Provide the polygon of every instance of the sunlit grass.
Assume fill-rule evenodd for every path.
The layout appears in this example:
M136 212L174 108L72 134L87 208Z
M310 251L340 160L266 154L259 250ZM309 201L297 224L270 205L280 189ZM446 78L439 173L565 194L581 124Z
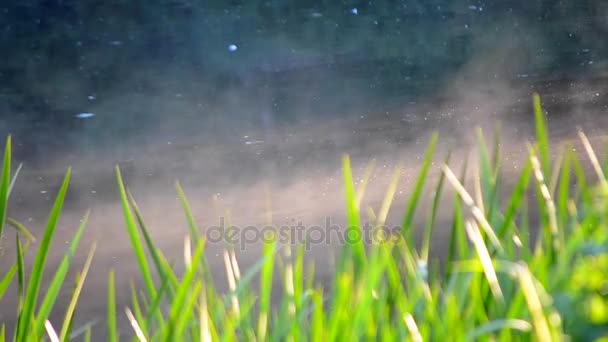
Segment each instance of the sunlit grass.
M7 140L0 184L0 233L7 223L16 229L16 262L0 280L0 300L8 295L18 296L16 335L7 338L4 324L0 330L0 340L37 341L43 338L63 341L82 333L88 341L97 329L104 329L111 342L129 336L142 341L229 341L369 340L396 341L532 340L547 341L608 339L608 188L603 167L585 134L579 133L597 180L588 179L575 152L569 148L553 161L545 119L538 95L532 100L538 140L529 145L528 156L511 190L502 185L499 138L488 149L482 131L478 131L477 164L470 168L468 158L459 171L452 170L449 153L439 167L440 176L431 193L427 221L422 230L414 228L414 216L422 204L425 186L429 185L438 136L433 134L405 209L400 235L381 234L399 184L401 166L397 167L380 208L360 208L373 166L366 170L361 186L355 187L349 156L343 158L344 193L349 235L361 236L361 215L371 218L376 229L371 246L361 241L344 245L331 284L317 282L305 263L303 246L280 245L276 233L264 237L263 256L251 269L241 271L234 249L228 245L224 254L225 274L212 274L204 255L205 241L181 184L175 184L189 227L184 232L184 272L178 272L156 246L133 195L128 190L117 167L116 174L125 225L144 286L143 292L131 286L132 302L128 308L116 308L115 272L108 274L107 324L80 329L72 326L75 309L94 254L94 245L79 276L63 322L49 322L49 315L59 293L87 222L87 212L57 270L47 270L46 260L69 183L69 168L52 209L28 278L22 260L34 238L24 225L6 216L6 208L16 175L11 178L11 138ZM454 189L453 214L447 246L434 246L432 238L444 188ZM41 278L45 272L56 272L47 291L41 291ZM438 264L433 258L433 247L446 248L445 260ZM227 276L228 290L216 290L214 279ZM118 332L118 321L127 321L133 330ZM530 210L539 216L538 224L530 226ZM6 294L11 284L17 282L16 294ZM413 240L421 232L422 244L418 249ZM526 194L536 191L535 202ZM275 280L281 280L281 288L274 288Z

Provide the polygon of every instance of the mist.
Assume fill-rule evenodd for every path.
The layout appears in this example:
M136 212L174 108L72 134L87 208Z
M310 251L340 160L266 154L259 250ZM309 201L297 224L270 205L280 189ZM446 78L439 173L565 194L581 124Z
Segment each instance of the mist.
M137 273L119 203L115 166L119 167L161 249L180 261L187 224L174 184L178 180L188 195L197 222L203 230L218 224L221 217L238 226L263 227L269 220L278 225L323 226L328 218L337 225L344 225L342 157L349 154L358 185L367 165L374 160L376 167L361 207L378 209L395 167L403 164L402 179L387 225L397 225L432 133L439 132L438 150L429 184L437 180L440 162L450 150L456 171L478 139L474 128L481 127L489 140L498 124L507 167L517 171L534 131L532 94L538 92L544 100L552 140L565 141L576 136L577 127L600 137L607 126L604 84L606 48L597 37L608 28L596 18L608 11L600 2L581 2L575 9L562 5L493 4L435 1L432 6L408 0L394 8L368 3L324 7L297 3L289 5L196 5L186 1L157 2L139 7L135 4L87 6L63 2L44 5L33 0L30 7L6 6L3 19L18 18L2 36L2 47L14 44L0 70L0 134L13 134L15 161L24 165L11 198L9 214L40 236L66 168L73 167L71 186L49 263L57 264L86 210L91 207L91 216L82 245L99 244L93 267L98 268L86 287L82 320L105 317L104 293L108 269L117 269L118 292L128 292L128 283ZM306 256L326 263L319 273L328 275L338 242L313 245ZM254 263L261 253L259 241L245 244L239 251L244 268ZM209 245L208 256L220 279L223 274L220 243ZM18 39L17 33L50 31L57 34ZM85 247L77 253L75 270L81 266L87 251ZM28 22L44 17L43 23L30 26Z

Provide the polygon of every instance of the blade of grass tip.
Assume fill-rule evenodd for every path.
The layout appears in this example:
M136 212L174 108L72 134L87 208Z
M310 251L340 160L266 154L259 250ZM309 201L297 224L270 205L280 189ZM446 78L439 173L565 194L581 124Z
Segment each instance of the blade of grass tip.
M445 176L443 173L440 173L440 177L437 185L434 192L432 205L426 227L424 231L423 241L422 246L421 253L421 257L423 261L428 262L429 253L430 249L431 239L433 232L438 209L441 197ZM444 162L445 165L449 165L450 160L451 156L451 151L449 151Z
M478 173L483 186L480 188L488 192L482 195L484 195L482 202L490 198L490 192L493 188L493 184L492 169L489 155L484 135L482 129L478 127L476 131L477 131L477 143L479 154L479 163L480 169Z
M608 191L608 182L606 179L600 163L587 136L579 129L578 133L580 138L589 157L591 163L596 173L602 187L604 191Z
M131 242L131 244L147 289L150 297L154 297L156 294L155 288L142 244L134 218L130 208L126 193L126 191L118 164L115 168L116 172L117 181L119 189L121 202L126 226Z
M404 315L403 319L407 327L410 334L411 340L415 342L420 342L424 341L416 323L412 315L411 314L408 314Z
M365 264L365 251L363 243L363 237L362 228L360 223L359 210L356 203L354 186L353 181L351 165L349 156L343 156L343 175L347 208L348 225L347 230L347 236L356 238L354 242L346 242L353 254L355 265L357 269L361 269Z
M10 197L10 193L11 194L17 179L19 174L20 173L23 166L23 163L20 163L15 171L14 175L12 177L11 181L9 185L8 192L7 196Z
M485 216L488 212L486 211L485 207L483 191L484 185L482 185L482 177L479 169L476 169L474 173L474 179L473 183L474 187L474 191L475 201L476 205ZM489 221L492 218L488 218Z
M266 340L270 310L272 287L273 284L275 252L276 246L278 240L273 231L272 240L264 242L263 253L265 260L262 268L260 282L260 299L258 325L258 338L262 341Z
M535 177L540 188L542 197L543 197L549 220L549 225L550 231L552 238L552 244L554 252L558 252L565 241L561 241L557 224L557 217L555 205L545 181L544 176L540 167L540 164L533 151L530 147L530 158Z
M82 271L78 277L77 283L64 317L63 325L62 326L60 336L62 341L67 339L68 334L68 330L72 322L77 304L89 270L96 250L96 243L94 242L91 247L84 266Z
M6 325L3 323L0 328L0 342L5 342L6 340Z
M16 230L30 241L34 242L36 240L33 234L22 224L18 221L9 217L7 217L7 222L16 229Z
M0 282L0 300L1 300L6 292L6 291L12 282L12 281L17 273L18 269L18 265L14 264L5 275Z
M231 293L230 296L231 300L233 309L236 315L239 316L240 314L240 307L237 294L236 296L236 278L234 273L233 266L230 260L229 252L226 249L223 254L228 284Z
M74 256L87 223L91 211L87 211L73 238L68 250L64 256L49 286L45 296L39 308L37 316L36 331L39 337L42 332L43 323L48 317L51 311L54 306L59 293L62 288L72 260Z
M365 170L365 172L362 181L356 191L356 202L357 208L360 208L364 195L366 189L372 174L375 167L376 162L374 158L368 165Z
M176 181L175 184L176 189L186 215L188 225L190 232L191 237L195 245L197 246L200 235L194 216L192 213L191 207L183 189L180 182Z
M135 317L131 311L128 307L125 307L125 311L127 318L133 329L138 340L142 342L148 341L138 322Z
M191 262L191 267L187 269L181 283L176 291L176 295L170 309L169 317L169 321L166 326L165 338L163 340L168 341L173 340L176 332L175 329L179 318L183 311L184 305L191 290L193 282L199 266L199 264L203 256L204 246L202 238L197 246Z
M477 252L479 261L481 262L487 281L494 296L500 303L504 303L504 298L493 263L493 262L483 238L480 233L479 229L474 222L468 221L466 226L467 233Z
M5 223L8 201L8 196L10 185L11 158L11 136L9 135L6 142L5 149L3 164L2 173L0 181L0 237L4 236L3 235L3 230Z
M47 333L51 342L60 342L61 340L58 336L55 330L49 320L45 320L44 323Z
M559 178L563 164L563 162L564 154L562 150L562 153L559 153L556 160L554 162L552 173L551 173L548 185L550 192L551 196L555 198L555 193L558 183Z
M550 163L549 146L549 141L547 131L547 125L541 102L540 94L536 93L533 96L533 103L535 118L536 133L538 141L540 158L543 173L549 175L551 171Z
M23 313L19 319L19 326L17 332L17 339L21 340L26 337L27 329L31 329L31 322L34 317L34 311L40 289L43 273L45 269L46 260L52 239L61 213L71 174L71 169L69 167L62 184L47 222L47 226L31 271L29 283L26 296L27 300L25 303Z
M401 232L408 243L413 243L413 238L411 226L414 216L416 208L420 200L420 197L431 166L439 136L437 132L434 132L432 136L423 161L415 186L414 190L408 202L406 214L403 220L403 223L401 227Z
M485 217L483 213L475 204L472 198L453 173L446 164L442 165L442 169L445 174L447 179L452 185L458 193L466 206L468 206L473 215L477 220L492 243L493 247L502 253L503 248L499 240L494 231Z
M376 219L376 226L383 226L385 223L394 198L396 192L399 184L401 174L403 167L401 162L395 169L390 183L385 194L380 210Z
M108 313L107 317L108 329L108 340L111 342L118 342L118 333L116 321L116 307L115 284L115 275L114 270L110 270L108 278Z

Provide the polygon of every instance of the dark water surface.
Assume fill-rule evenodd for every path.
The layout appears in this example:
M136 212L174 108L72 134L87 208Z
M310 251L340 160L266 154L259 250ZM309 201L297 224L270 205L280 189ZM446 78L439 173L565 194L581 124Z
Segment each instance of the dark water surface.
M13 133L15 163L25 163L10 201L9 216L21 221L40 237L64 172L72 165L74 174L49 261L50 279L87 208L92 208L90 221L72 270L81 269L89 246L96 240L97 250L78 310L78 324L96 319L95 335L104 338L108 271L116 269L119 315L130 302L129 282L139 277L119 206L114 166L119 165L161 249L179 262L187 225L174 189L175 180L182 181L200 227L211 228L228 212L232 223L252 233L241 244L239 260L243 269L255 263L261 251L255 232L266 224L269 204L275 224L325 227L328 219L335 235L310 247L307 256L319 262L317 272L322 279L329 278L344 218L341 166L342 154L350 153L358 182L368 161L375 159L377 167L363 205L377 209L394 168L400 161L406 167L388 224L397 224L431 132L440 132L439 152L430 180L437 179L438 164L448 149L454 150L453 164L459 165L475 138L474 127L494 128L498 122L502 128L505 174L515 176L534 131L531 98L535 91L541 93L556 146L575 137L577 126L600 142L608 125L606 87L608 71L604 38L608 32L608 7L599 1L560 2L529 2L407 1L343 2L325 5L306 2L211 2L203 6L184 1L153 1L148 4L30 0L0 7L0 46L6 58L0 61L0 134ZM221 243L208 243L207 256L221 287L225 285ZM0 305L0 321L13 325L15 301L7 296ZM436 238L438 256L449 217L449 205L441 214ZM11 234L7 234L0 274L6 273L13 254ZM67 304L69 293L63 293L52 321L58 323ZM119 320L126 334L130 334L126 320Z

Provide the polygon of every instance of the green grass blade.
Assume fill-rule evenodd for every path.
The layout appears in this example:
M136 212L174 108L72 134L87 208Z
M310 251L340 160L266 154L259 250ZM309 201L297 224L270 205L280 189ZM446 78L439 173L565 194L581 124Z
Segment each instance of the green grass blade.
M423 161L416 183L413 193L407 204L407 209L401 228L402 235L405 236L408 243L413 243L412 229L411 225L414 217L415 211L420 199L425 182L428 177L428 175L438 140L438 133L434 132L432 136Z
M117 342L119 337L117 328L116 319L116 306L115 283L115 275L114 270L110 270L108 278L108 312L107 316L108 332L108 340L112 342Z
M424 233L421 251L421 259L428 263L429 258L429 254L432 236L438 211L443 188L444 183L445 179L445 174L441 172L440 178L434 192L432 206ZM451 151L444 160L445 165L449 165L451 155Z
M0 282L0 300L2 299L7 290L18 271L18 265L14 264L4 276Z
M551 174L550 158L549 149L549 140L548 136L547 129L546 119L542 108L540 95L536 93L533 96L533 103L535 118L536 133L538 141L539 155L542 167L543 174L547 175Z
M24 272L25 272L23 255L24 255L20 241L19 234L16 234L16 246L18 273L17 271L18 279L18 313L22 311L25 300L24 295L24 285L25 287Z
M22 224L16 220L9 217L8 216L7 221L7 222L17 230L17 232L24 236L30 241L36 241L36 240L32 233Z
M268 332L268 322L270 318L270 307L274 272L275 260L275 251L278 239L274 233L269 242L265 238L263 250L264 263L261 270L260 287L260 302L259 307L258 328L257 332L259 340L265 340Z
M85 228L87 224L90 213L90 211L87 211L83 218L83 219L73 238L69 248L62 260L46 292L46 294L41 304L37 315L36 330L40 335L44 330L44 323L47 319L54 305L60 291L64 283L65 278L68 272L70 265L80 241Z
M8 192L8 193L9 198L16 183L16 181L21 170L23 166L23 163L20 163L15 171L14 175L12 177L11 181L9 185Z
M133 282L131 281L130 285L132 302L133 311L134 317L141 332L145 339L145 340L149 340L150 338L147 321L143 316L140 303L139 303L137 291ZM155 311L149 310L153 313Z
M173 270L164 266L161 257L162 252L157 249L152 239L142 214L133 196L129 190L127 193L141 232L157 272L160 278L168 280L175 277ZM162 294L157 293L156 295L150 297L160 300L166 294L169 301L173 301L173 292L169 285L177 286L177 281L171 283L167 282ZM156 312L156 317L160 326L164 325L164 319L161 311L158 312L156 308L150 312ZM150 322L151 316L146 322L148 325ZM171 273L171 277L165 273ZM145 330L145 327L141 328Z
M191 238L194 244L197 245L200 238L200 234L193 214L189 202L181 185L180 182L175 182L175 186L177 191L185 213Z
M530 160L528 157L526 164L523 169L518 181L512 194L501 226L498 231L499 238L504 238L509 228L513 222L519 209L521 208L521 205L529 185L532 169L532 165Z
M2 237L6 218L7 207L8 203L8 198L10 186L11 157L11 136L9 135L6 142L5 149L2 171L0 182L0 237Z
M357 206L350 159L348 156L343 156L343 173L347 211L348 225L346 234L352 242L346 242L346 245L352 255L356 271L357 272L365 265L366 261L362 229L359 214L359 209Z
M150 270L134 218L130 208L129 203L119 167L115 166L117 181L120 193L120 197L126 226L131 242L132 248L136 258L147 289L150 297L155 297L156 291Z
M557 199L557 203L559 216L559 223L561 227L567 227L568 219L568 202L570 198L571 165L571 147L567 147L563 158L562 163L561 173L559 179L559 194Z
M175 339L176 330L175 330L179 323L178 320L183 319L182 315L185 304L191 292L191 290L199 265L199 264L203 257L204 245L204 240L200 239L192 258L190 267L187 270L180 285L177 290L175 298L171 306L169 317L169 321L166 328L167 329L163 340L170 341Z
M23 313L19 318L17 333L17 340L24 340L28 331L31 327L31 323L34 318L34 311L40 290L43 273L45 269L46 260L53 236L61 213L71 174L71 168L69 168L65 176L47 223L46 229L38 251L30 277Z
M463 254L466 249L466 238L464 230L464 213L460 195L456 192L454 195L454 212L452 218L452 223L449 242L447 260L448 265L456 259L457 250L461 258L465 257ZM464 160L459 180L461 184L465 185L468 165L468 154ZM446 279L450 278L451 267L446 267Z
M96 247L96 243L93 243L84 265L82 272L78 275L75 289L72 296L65 314L60 334L60 337L62 341L66 340L71 326L73 321L74 314L78 300L92 262L93 257L95 253Z

